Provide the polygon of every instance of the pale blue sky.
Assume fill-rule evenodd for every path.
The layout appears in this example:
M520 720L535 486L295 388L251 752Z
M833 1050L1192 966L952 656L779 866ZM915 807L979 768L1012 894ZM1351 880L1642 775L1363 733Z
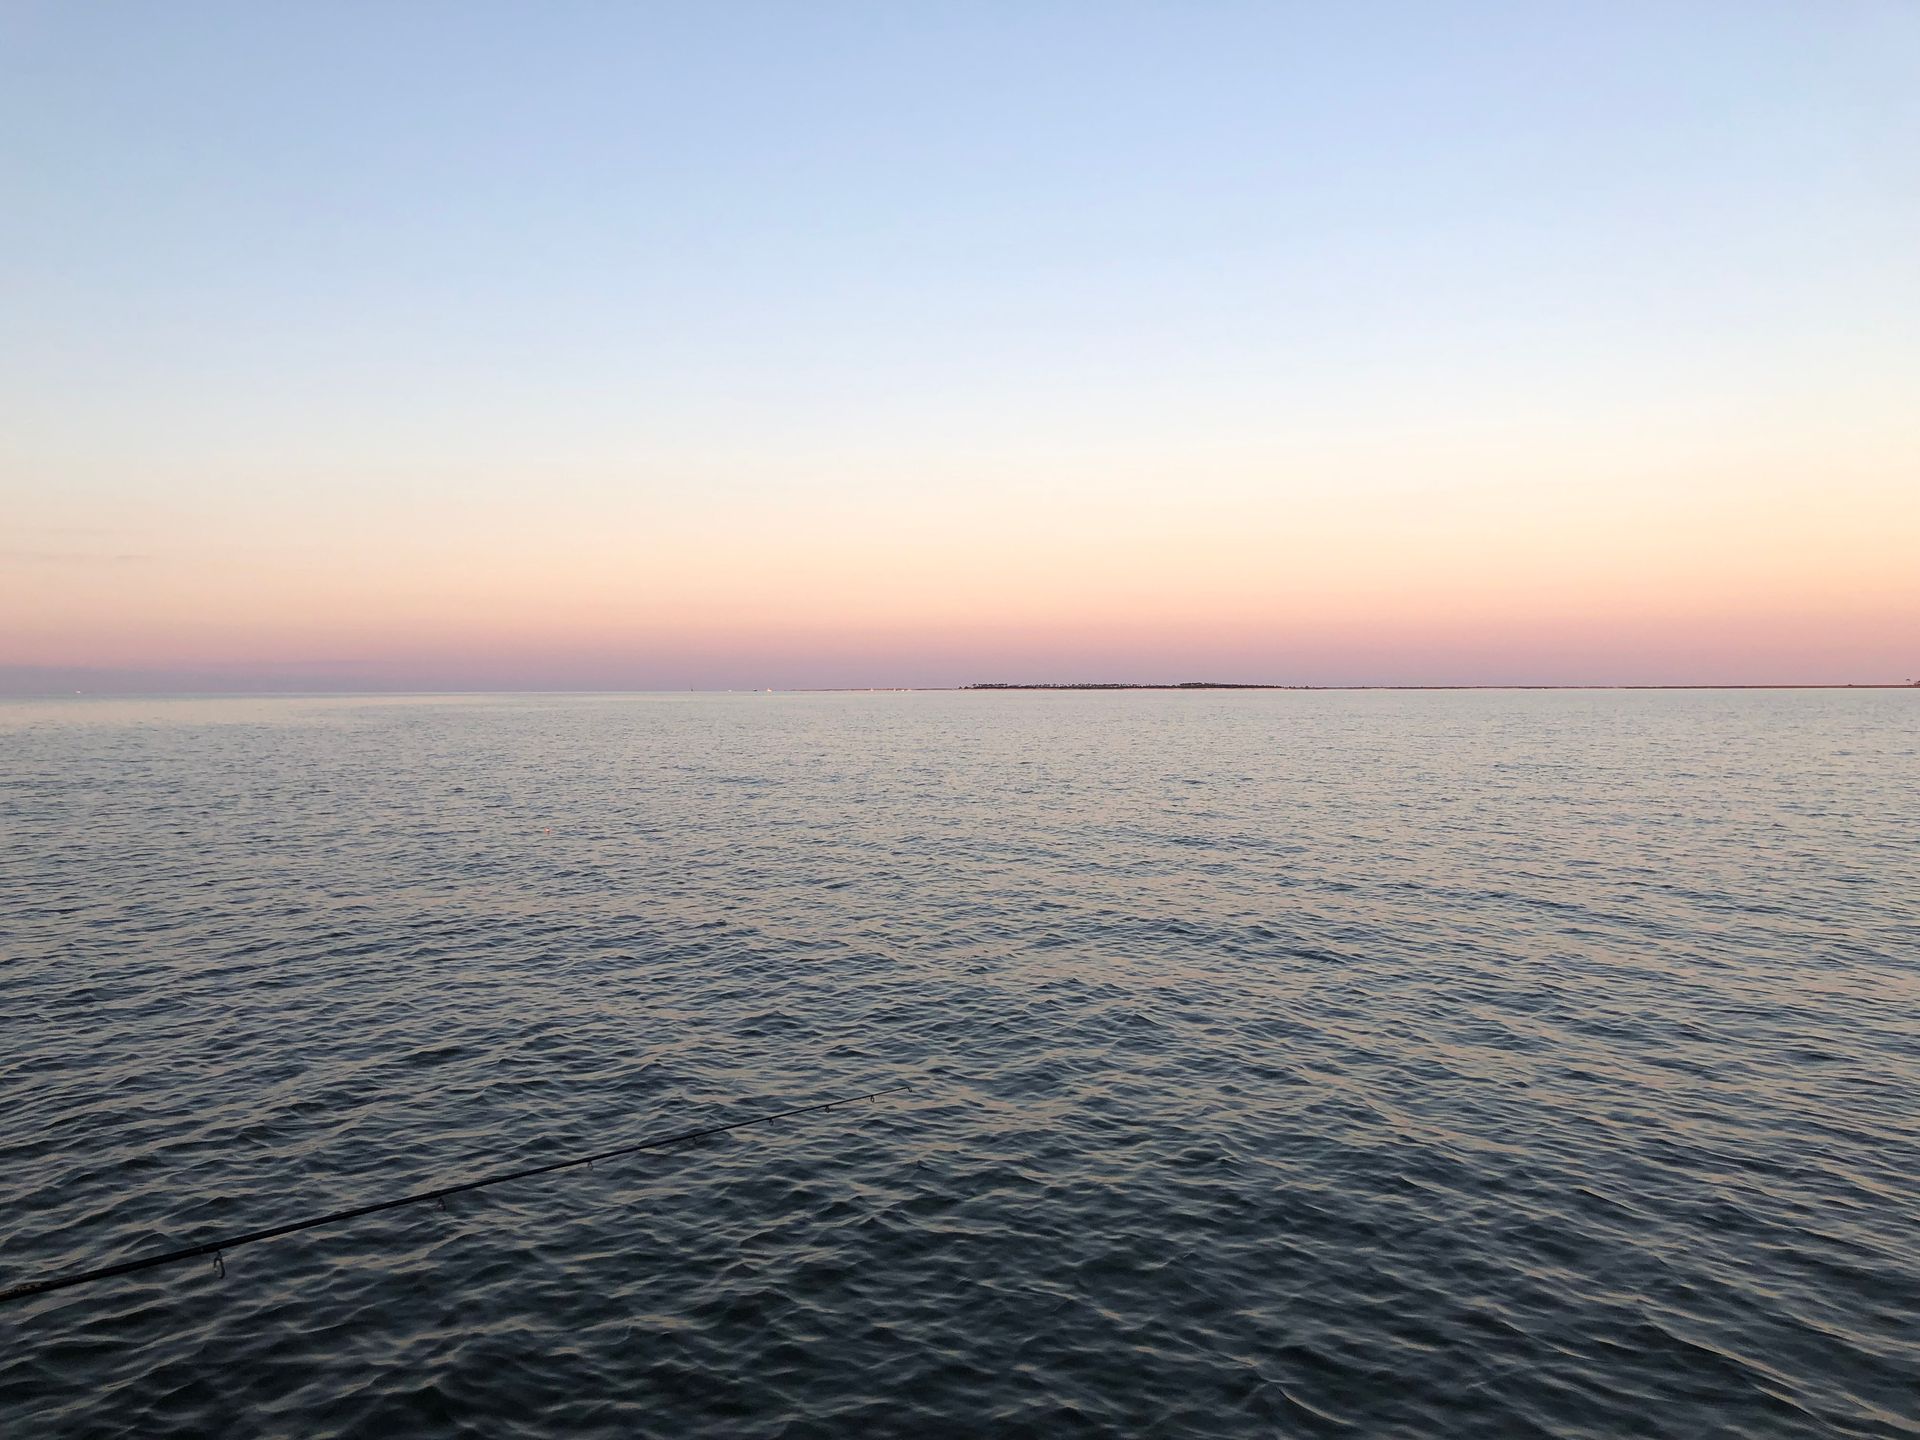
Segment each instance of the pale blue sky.
M1362 488L1378 499L1424 482L1408 458L1431 436L1520 416L1545 484L1602 485L1581 456L1650 433L1670 462L1705 435L1752 423L1756 449L1800 455L1865 434L1864 489L1884 493L1920 368L1920 5L1889 0L1628 4L79 4L0 5L0 491L26 553L65 552L44 536L121 528L134 550L182 554L214 533L228 552L352 544L356 525L431 527L435 505L498 506L502 526L544 495L537 531L555 544L566 523L721 524L726 505L838 509L897 496L1043 486L1097 508L1108 488L1193 485L1229 511L1276 473L1261 461L1293 444L1400 433L1407 446Z

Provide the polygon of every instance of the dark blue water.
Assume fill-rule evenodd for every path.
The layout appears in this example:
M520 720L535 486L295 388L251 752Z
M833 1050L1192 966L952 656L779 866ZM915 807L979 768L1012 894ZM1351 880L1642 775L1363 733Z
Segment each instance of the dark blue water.
M1015 694L10 703L0 718L0 1285L396 1193L428 1181L905 1079L915 1094L247 1248L228 1257L19 1303L0 1311L0 1430L9 1435L664 1435L1917 1436L1920 1412L1920 694Z

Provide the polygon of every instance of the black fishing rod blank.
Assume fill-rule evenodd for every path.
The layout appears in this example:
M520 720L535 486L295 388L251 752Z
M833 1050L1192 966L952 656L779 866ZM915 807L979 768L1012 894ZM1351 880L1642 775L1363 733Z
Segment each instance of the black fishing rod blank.
M253 1243L428 1201L444 1202L448 1196L589 1165L601 1161L706 1138L748 1127L867 1101L913 1088L903 1084L868 1092L636 1142L585 1155L440 1186L389 1199L88 1270L54 1275L0 1290L0 1304L205 1256L215 1256L224 1275L224 1252Z

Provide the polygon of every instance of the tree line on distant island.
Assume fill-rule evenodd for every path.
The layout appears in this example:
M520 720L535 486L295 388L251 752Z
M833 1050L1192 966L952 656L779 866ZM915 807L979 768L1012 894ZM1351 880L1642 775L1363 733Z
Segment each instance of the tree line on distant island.
M1307 689L1313 687L1255 683L1190 681L1164 684L1108 682L1033 683L981 682L964 687L970 690L1067 690L1071 691L1152 690L1268 690Z

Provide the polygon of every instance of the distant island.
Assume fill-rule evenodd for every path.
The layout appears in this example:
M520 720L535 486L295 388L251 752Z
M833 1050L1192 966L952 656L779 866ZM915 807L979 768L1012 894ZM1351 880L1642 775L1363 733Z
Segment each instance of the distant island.
M1320 687L1258 683L1190 681L1164 684L1105 682L1033 683L982 682L963 687L969 690L1266 690L1302 690Z

